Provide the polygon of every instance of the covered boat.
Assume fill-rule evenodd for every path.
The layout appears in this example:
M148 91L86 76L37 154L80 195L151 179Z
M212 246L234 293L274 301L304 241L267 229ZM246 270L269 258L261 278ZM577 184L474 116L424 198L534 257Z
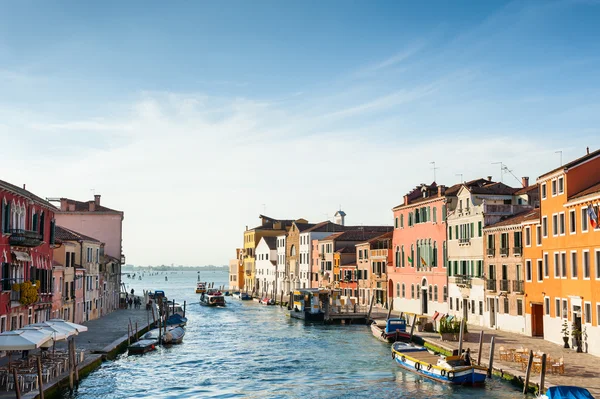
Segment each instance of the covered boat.
M397 342L392 345L392 357L397 364L405 369L427 378L440 382L450 384L469 385L484 384L487 376L487 368L471 364L469 352L462 356L442 356L429 353L425 348L401 342Z
M541 395L540 398L545 399L593 399L593 397L587 389L573 386L556 386L548 388L548 389L545 395Z
M242 300L252 300L252 296L249 294L245 292L236 292L232 295L236 298Z
M225 300L223 294L217 289L208 289L206 293L201 295L200 300L201 305L216 307L215 306L225 307Z
M262 298L259 303L263 304L264 305L275 305L275 301L272 299L268 298L264 297L266 298Z
M182 327L186 325L187 323L187 318L177 313L176 313L169 316L166 321L167 326L172 327Z
M171 338L170 344L181 344L185 334L185 330L181 327L175 327L168 330L167 334L170 334Z
M129 345L128 350L128 354L143 354L152 351L156 350L156 345L158 341L154 339L143 339L133 344Z
M293 303L290 312L290 317L304 320L308 322L324 322L325 316L324 312L321 309L320 295L324 295L324 299L329 294L325 291L322 291L318 289L302 289L294 291L293 296Z
M386 321L382 323L376 321L371 324L371 330L374 336L378 339L384 342L406 341L410 341L410 334L406 332L406 319L402 318L391 318Z

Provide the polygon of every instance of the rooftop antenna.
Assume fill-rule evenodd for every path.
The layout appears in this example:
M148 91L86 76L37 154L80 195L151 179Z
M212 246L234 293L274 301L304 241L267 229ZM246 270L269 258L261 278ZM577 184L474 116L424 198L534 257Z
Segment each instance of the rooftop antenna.
M456 175L456 176L460 176L460 182L462 185L463 181L463 174L461 173L457 174Z
M433 170L434 178L434 182L436 182L436 170L440 168L438 167L436 167L436 163L437 162L433 161L429 163L432 164L433 164Z
M562 166L563 165L562 156L563 151L561 150L557 151L555 151L555 153L559 153L560 155L560 166Z
M519 179L517 176L512 173L512 170L509 170L507 166L505 165L504 164L503 169L504 171L510 173L522 186L522 181L520 180Z
M504 166L503 162L494 162L491 164L499 164L500 166L500 170L501 182L503 182L503 177L505 164Z
M89 190L91 191L94 196L95 194L95 189L93 188Z

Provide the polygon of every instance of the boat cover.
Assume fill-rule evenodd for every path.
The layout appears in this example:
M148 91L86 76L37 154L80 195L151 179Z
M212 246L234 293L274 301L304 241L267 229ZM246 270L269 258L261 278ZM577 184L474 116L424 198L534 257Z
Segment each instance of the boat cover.
M594 399L590 392L587 389L573 386L555 386L548 388L546 393L547 399Z
M166 320L167 325L175 325L184 324L187 322L187 318L184 317L176 313L177 314L172 314L172 315L168 317L167 322Z

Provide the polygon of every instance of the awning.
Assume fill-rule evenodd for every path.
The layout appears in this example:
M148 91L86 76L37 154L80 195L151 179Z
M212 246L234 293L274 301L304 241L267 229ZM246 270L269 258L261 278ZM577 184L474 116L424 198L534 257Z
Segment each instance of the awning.
M31 261L31 258L29 254L25 252L17 251L12 251L12 254L14 258L19 261L23 261L27 262Z

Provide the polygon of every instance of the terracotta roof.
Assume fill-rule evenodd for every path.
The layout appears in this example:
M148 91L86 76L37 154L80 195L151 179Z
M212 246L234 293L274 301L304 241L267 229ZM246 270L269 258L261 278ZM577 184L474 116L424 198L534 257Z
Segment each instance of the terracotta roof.
M366 241L363 242L367 243L371 243L376 242L380 240L391 238L393 237L393 230L392 232L388 232L384 234L380 235Z
M269 248L269 249L273 250L276 249L276 243L277 237L262 237L262 238L266 243Z
M58 225L55 228L55 238L65 241L90 241L94 242L101 243L100 241L96 239L82 234Z
M566 164L552 170L538 177L540 178L553 173L560 170L570 169L572 167L576 166L581 163L597 156L600 155L600 149L597 150L592 152L574 160Z
M372 238L377 237L382 235L382 233L377 231L352 230L341 233L337 233L335 239L339 241L355 241L359 242L368 240Z
M315 226L315 224L307 223L295 223L296 226L300 232L303 232Z
M69 212L101 212L116 213L121 214L124 212L119 211L100 205L94 204L94 211L90 211L90 203L94 203L94 200L84 202L66 198L60 198L61 202L66 199L67 203L67 210L61 210L60 212L68 213ZM74 211L70 211L69 208L70 205L75 205Z
M344 231L348 229L346 226L340 225L329 221L325 221L317 224L310 228L303 231L302 230L303 233L312 232L340 232Z
M486 229L499 227L506 226L519 225L523 222L528 220L532 220L539 217L539 208L531 210L527 210L514 215L512 215L494 224L489 225L484 228L484 230Z
M0 187L13 192L49 208L53 211L55 211L58 209L56 207L46 200L34 194L27 190L2 180L0 180Z
M537 182L536 184L521 188L513 194L518 195L522 195L527 194L533 191L538 191L539 186L538 186Z
M571 196L568 198L569 200L583 197L592 194L599 192L600 192L600 182L596 184Z
M356 249L352 247L345 246L333 252L338 253L356 253Z
M514 195L519 189L511 187L500 182L488 182L488 184L480 185L467 186L466 188L473 194L489 195Z
M460 189L463 185L468 187L467 188L471 187L480 186L481 186L487 183L490 183L490 181L486 179L482 178L478 178L473 180L461 183L456 184L448 188L445 192L445 196L456 196L460 190Z
M355 257L353 258L352 258L345 260L342 259L342 264L341 262L340 267L356 267L356 257ZM353 253L356 254L356 252Z
M320 240L318 241L322 241L335 239L343 234L345 232L336 232L338 233L334 233L328 236L323 238Z

